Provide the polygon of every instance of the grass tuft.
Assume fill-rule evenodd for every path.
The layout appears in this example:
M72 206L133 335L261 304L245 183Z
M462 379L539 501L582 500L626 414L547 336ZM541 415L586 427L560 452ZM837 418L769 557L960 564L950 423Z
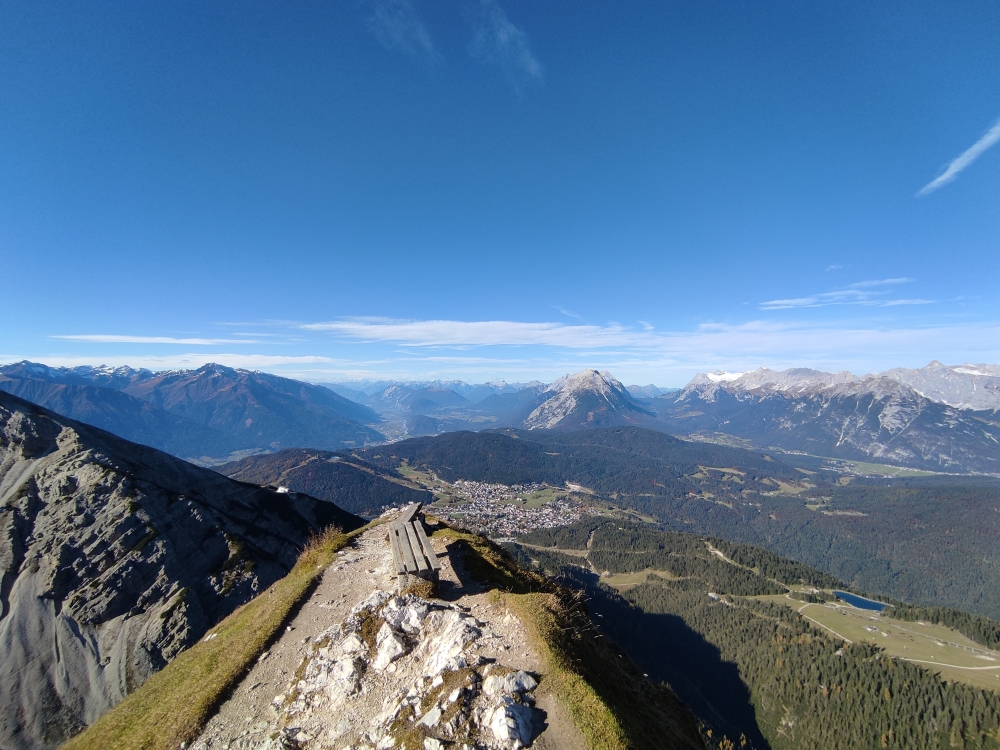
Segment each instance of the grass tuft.
M292 571L269 589L235 611L208 632L217 636L208 641L202 640L182 653L162 670L148 679L144 685L63 746L61 750L176 750L182 742L189 743L195 739L216 708L279 633L297 607L311 592L320 575L333 559L336 552L368 528L372 524L347 534L332 526L308 541Z
M401 593L403 595L413 595L425 599L436 598L437 587L434 581L418 579L409 584Z

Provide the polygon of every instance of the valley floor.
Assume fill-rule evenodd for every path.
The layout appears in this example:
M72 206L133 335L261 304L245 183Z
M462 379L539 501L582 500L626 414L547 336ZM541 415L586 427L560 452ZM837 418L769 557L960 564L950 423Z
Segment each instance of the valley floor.
M755 597L790 606L817 627L831 633L847 642L869 642L883 649L891 655L914 663L932 672L939 673L942 679L968 683L973 686L1000 692L1000 651L988 649L975 643L955 630L935 624L897 620L839 602L823 603L804 603L784 595Z

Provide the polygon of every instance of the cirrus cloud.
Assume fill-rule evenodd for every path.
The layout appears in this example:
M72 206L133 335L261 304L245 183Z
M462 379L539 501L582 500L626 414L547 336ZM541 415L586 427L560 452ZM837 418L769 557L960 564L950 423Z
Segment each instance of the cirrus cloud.
M156 336L140 336L109 334L77 334L73 335L54 335L49 337L58 340L99 343L144 344L205 346L239 344L258 344L262 342L250 339L199 338L187 338Z
M965 169L975 162L979 157L1000 140L1000 121L998 121L988 130L970 147L964 152L949 163L940 175L922 188L918 193L919 196L926 195L951 182Z

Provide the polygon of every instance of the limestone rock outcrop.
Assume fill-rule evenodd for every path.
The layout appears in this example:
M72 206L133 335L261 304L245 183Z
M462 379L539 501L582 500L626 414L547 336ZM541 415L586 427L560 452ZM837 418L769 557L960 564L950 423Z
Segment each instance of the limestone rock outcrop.
M495 638L488 623L481 622L456 605L377 590L353 607L346 620L325 630L309 647L299 671L301 677L272 700L280 729L264 745L271 750L313 746L314 741L365 750L383 750L419 744L426 750L448 747L469 749L514 750L530 746L538 732L539 719L533 693L538 684L535 676L482 657L474 647L480 639ZM353 718L335 724L328 718L342 712ZM194 750L207 750L215 746L199 740ZM385 696L378 706L373 701L374 695Z
M44 750L58 745L131 692L228 613L289 571L308 536L331 523L352 529L363 522L330 503L295 493L279 493L242 483L69 419L0 391L0 747L9 750Z

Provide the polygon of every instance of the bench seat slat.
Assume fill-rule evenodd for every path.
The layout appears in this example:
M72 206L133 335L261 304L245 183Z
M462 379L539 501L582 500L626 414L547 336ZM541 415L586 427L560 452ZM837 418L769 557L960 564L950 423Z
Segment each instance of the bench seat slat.
M389 528L389 535L391 551L396 574L399 575L404 574L406 571L400 551L400 543L396 529L391 526Z
M416 572L418 568L405 528L406 524L395 525L395 532L399 541L399 545L406 571L407 572Z
M430 567L425 557L424 552L421 547L415 528L416 523L408 523L404 525L416 563L418 571L428 571Z
M418 521L413 524L415 529L418 540L429 563L432 570L440 570L441 566L436 554L432 547L423 527L423 525Z

